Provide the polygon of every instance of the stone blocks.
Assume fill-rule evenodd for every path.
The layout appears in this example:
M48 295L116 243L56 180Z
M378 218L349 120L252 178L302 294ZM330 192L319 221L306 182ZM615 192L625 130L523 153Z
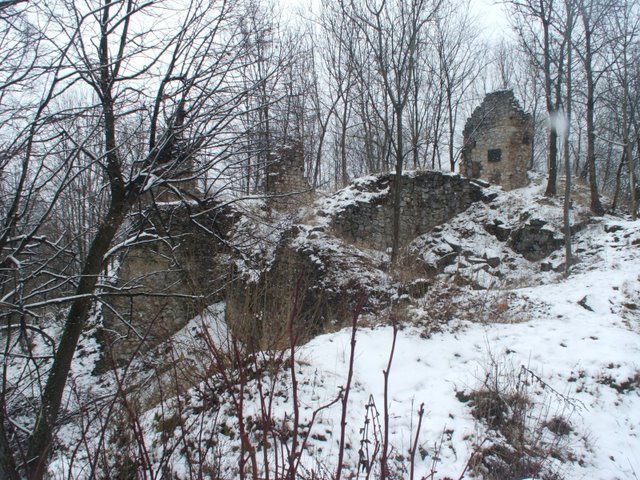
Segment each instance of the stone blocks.
M532 117L521 109L512 90L489 93L480 106L476 108L466 124L463 133L464 142L460 172L470 178L478 178L496 185L501 185L506 191L527 186L527 171L532 152L531 147L534 133Z

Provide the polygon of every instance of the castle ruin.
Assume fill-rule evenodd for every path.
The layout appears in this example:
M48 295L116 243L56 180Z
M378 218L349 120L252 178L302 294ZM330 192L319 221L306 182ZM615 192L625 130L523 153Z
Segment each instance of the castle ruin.
M298 141L290 141L290 143L280 148L277 155L268 165L266 171L267 179L266 192L270 205L279 210L286 210L299 207L301 203L308 203L313 197L312 189L304 173L304 155L303 144Z
M533 130L532 116L522 110L511 89L487 94L481 105L476 108L466 123L463 133L463 145L460 172L469 178L481 179L496 185L501 185L506 191L527 186L527 171L532 152Z

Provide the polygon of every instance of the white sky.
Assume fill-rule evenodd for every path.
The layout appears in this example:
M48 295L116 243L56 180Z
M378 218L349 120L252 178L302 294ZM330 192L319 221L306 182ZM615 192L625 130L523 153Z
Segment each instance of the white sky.
M483 36L490 41L497 41L502 37L512 35L504 3L497 0L469 0L472 12L478 19L483 30ZM300 12L308 9L310 5L317 4L319 0L275 0L281 5L283 9L295 12Z
M503 3L492 0L470 0L471 10L476 15L482 26L484 35L487 40L494 41L499 40L501 37L513 35L508 22L507 12Z

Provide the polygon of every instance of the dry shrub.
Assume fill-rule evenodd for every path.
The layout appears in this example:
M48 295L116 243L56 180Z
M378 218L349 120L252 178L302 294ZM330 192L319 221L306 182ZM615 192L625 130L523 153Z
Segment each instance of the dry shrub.
M613 389L617 391L618 393L623 394L637 390L640 386L640 370L638 370L632 375L631 375L626 379L622 381L618 381L612 376L608 374L604 374L600 376L597 380L598 383L608 386Z
M440 282L430 284L428 294L419 299L407 299L399 304L406 312L397 316L412 324L424 327L423 336L427 337L436 332L441 331L443 326L454 320L463 320L476 323L513 323L526 320L528 316L527 310L523 308L518 310L513 307L514 301L511 293L499 290L478 291L470 296L468 290L455 284Z
M472 469L478 470L484 479L499 480L518 480L524 478L538 478L542 480L561 480L562 478L558 473L545 471L545 460L530 456L526 456L522 457L518 451L503 444L494 444L480 451L478 456L471 465Z
M483 442L479 442L469 466L474 474L486 480L517 480L530 477L551 480L563 479L560 469L563 461L574 459L569 446L572 429L569 417L579 405L573 400L559 393L524 365L517 370L514 366L496 362L492 357L484 379L479 387L469 392L462 391L457 393L458 400L469 404L472 414L487 432Z

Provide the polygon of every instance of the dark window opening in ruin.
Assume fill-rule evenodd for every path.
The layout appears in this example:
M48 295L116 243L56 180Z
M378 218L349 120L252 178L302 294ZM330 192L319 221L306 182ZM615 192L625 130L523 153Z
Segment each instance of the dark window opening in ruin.
M527 134L525 134L523 135L522 144L527 145L529 145L531 142L530 136Z
M489 149L487 158L490 163L500 162L501 160L501 149Z

